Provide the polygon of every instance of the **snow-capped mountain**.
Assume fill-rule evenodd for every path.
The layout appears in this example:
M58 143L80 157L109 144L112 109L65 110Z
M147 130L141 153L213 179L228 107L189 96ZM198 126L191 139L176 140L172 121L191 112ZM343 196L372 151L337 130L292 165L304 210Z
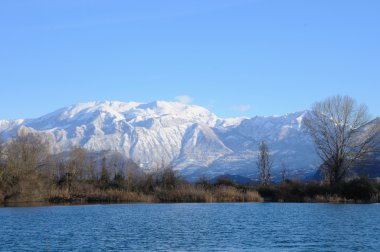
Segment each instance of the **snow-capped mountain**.
M267 141L274 157L274 175L278 171L281 164L286 166L291 173L301 175L314 171L319 162L314 150L314 145L304 130L303 125L303 119L307 112L301 112L275 117L233 118L221 119L206 109L199 106L181 104L183 103L158 101L153 103L117 102L104 101L79 104L61 109L36 119L20 120L0 120L0 133L3 138L8 139L16 135L20 130L42 134L47 139L51 142L52 150L57 153L68 149L73 146L80 146L91 151L100 151L105 150L118 152L133 160L145 170L155 169L171 165L189 178L194 178L203 174L211 176L215 176L227 173L235 175L256 176L255 158L258 142L263 140Z

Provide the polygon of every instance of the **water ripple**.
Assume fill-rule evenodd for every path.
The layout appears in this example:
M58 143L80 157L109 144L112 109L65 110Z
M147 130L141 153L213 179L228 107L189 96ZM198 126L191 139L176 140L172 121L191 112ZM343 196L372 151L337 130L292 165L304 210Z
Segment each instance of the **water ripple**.
M380 205L288 204L139 204L135 205L105 205L22 208L0 208L0 251L118 251L122 250L135 251L380 251Z

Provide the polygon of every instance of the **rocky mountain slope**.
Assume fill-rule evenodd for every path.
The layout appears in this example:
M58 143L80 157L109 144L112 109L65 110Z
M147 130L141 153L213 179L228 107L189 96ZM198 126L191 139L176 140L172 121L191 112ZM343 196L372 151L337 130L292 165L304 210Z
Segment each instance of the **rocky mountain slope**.
M189 178L194 178L204 175L212 177L224 174L240 175L250 177L256 177L255 159L258 142L263 140L267 141L274 158L273 175L278 175L281 165L286 166L292 176L302 177L314 172L319 163L313 144L303 127L303 119L308 112L299 112L281 116L245 118L220 118L206 109L195 105L186 105L181 103L157 101L152 103L116 102L105 101L79 104L64 108L36 119L20 120L0 120L0 133L3 138L8 139L16 135L20 130L42 134L47 139L51 142L52 150L57 153L68 149L73 146L80 146L91 151L100 151L105 150L118 152L135 161L141 168L148 170L160 168L171 165L185 176Z

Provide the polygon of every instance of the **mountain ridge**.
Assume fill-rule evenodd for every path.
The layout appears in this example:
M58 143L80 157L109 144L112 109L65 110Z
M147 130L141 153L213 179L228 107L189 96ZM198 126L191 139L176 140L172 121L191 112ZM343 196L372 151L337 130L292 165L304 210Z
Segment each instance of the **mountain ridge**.
M291 174L297 174L301 177L313 171L319 165L312 141L303 128L303 118L308 114L307 110L288 114L281 116L257 116L250 118L221 118L203 107L175 102L158 101L147 103L111 101L94 101L76 104L62 108L35 119L0 120L0 135L7 140L17 135L20 130L28 132L42 134L51 144L53 152L58 153L66 150L73 146L79 146L91 151L112 151L120 153L136 162L143 170L150 170L170 166L177 170L186 177L195 178L205 175L210 176L215 176L227 174L255 177L255 160L258 142L266 140L276 161L273 169L275 177L279 173L280 163L285 163L289 168Z

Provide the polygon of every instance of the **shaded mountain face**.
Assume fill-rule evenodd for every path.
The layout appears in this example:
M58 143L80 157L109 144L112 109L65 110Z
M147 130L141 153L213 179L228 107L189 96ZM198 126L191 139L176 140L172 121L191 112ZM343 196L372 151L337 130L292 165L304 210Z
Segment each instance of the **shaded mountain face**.
M304 128L303 121L308 112L299 112L282 116L245 118L220 118L206 109L195 105L187 105L175 102L166 102L140 103L110 102L106 101L80 104L61 109L37 119L19 120L0 120L0 133L3 138L8 139L17 135L20 130L43 135L51 144L51 148L54 153L59 153L65 151L74 146L79 146L93 152L102 151L110 151L117 152L132 160L145 170L154 170L168 166L172 166L184 176L190 179L195 179L201 176L215 177L226 174L255 178L257 174L256 159L258 143L263 140L267 141L274 160L273 176L279 176L280 167L285 166L290 176L302 179L309 174L314 173L320 162L316 154L314 145Z

